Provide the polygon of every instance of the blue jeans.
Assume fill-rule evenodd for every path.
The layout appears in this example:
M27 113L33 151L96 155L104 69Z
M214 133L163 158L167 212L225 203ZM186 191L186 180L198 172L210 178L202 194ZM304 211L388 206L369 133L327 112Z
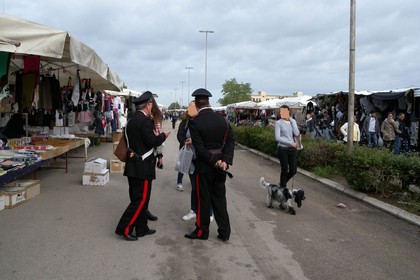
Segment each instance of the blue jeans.
M392 148L394 154L400 154L401 150L402 138L398 136L396 136L394 144Z
M180 172L178 172L177 179L177 185L180 184L182 184L183 176L184 174Z
M367 139L368 143L368 147L376 147L377 145L377 141L376 132L368 132Z

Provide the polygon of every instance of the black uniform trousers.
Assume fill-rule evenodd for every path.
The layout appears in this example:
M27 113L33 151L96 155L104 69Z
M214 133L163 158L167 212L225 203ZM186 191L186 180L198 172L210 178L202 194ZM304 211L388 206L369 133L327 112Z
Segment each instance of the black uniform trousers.
M215 169L213 171L199 174L194 174L196 186L197 203L196 226L197 235L200 236L208 237L210 220L210 204L218 227L218 233L224 237L229 238L231 231L229 217L227 210L226 191L225 183L227 175Z
M116 234L121 235L125 235L132 234L134 228L136 231L136 236L149 230L147 223L147 218L145 210L147 209L146 206L148 205L152 183L152 179L141 179L130 177L128 177L129 189L130 203L121 217L116 229Z

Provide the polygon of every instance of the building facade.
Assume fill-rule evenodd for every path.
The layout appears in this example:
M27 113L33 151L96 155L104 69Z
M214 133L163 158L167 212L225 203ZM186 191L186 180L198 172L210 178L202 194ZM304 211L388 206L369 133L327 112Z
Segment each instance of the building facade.
M261 90L256 94L251 94L251 100L255 102L260 102L275 99L281 99L291 97L298 97L302 96L302 92L296 92L292 94L294 95L268 95L267 92Z

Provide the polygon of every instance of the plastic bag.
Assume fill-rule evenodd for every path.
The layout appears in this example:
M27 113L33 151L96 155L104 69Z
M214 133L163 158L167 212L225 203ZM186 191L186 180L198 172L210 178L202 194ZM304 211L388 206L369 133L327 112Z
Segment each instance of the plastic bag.
M378 141L378 145L379 147L383 147L384 146L384 142L382 137L379 136Z
M192 163L193 154L194 154L193 150L188 145L184 145L179 151L177 161L175 166L175 170L179 172L184 174L186 173L188 174L190 170L190 167Z

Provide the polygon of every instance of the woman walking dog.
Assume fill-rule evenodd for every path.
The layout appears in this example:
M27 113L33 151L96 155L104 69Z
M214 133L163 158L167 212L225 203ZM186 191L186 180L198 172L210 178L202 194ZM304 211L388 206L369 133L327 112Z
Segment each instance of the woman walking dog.
M281 167L281 171L279 187L283 191L289 207L285 207L289 214L295 215L296 213L294 209L291 205L292 196L287 188L287 182L297 173L297 149L300 148L300 144L297 140L300 134L296 121L290 117L290 108L286 105L281 105L280 110L281 118L275 123L275 138L278 143L277 152Z

